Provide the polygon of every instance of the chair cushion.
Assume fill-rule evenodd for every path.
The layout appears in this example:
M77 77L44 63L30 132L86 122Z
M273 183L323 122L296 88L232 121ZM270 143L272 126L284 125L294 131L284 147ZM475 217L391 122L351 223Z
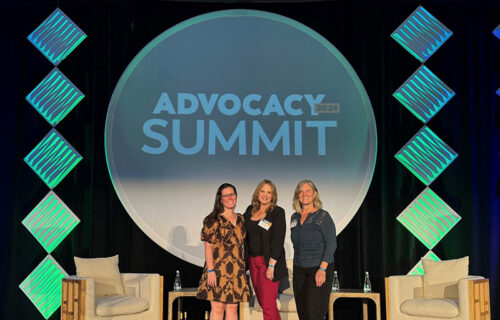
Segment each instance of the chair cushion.
M121 277L118 266L118 255L106 258L97 258L87 259L76 257L74 259L76 268L77 276L94 278L95 286L95 294L96 298L115 295L124 295L125 293Z
M458 281L463 278L466 278L468 274L468 264L469 260L467 256L461 259L438 261L434 261L426 259L422 259L424 272L423 279L423 288L424 298L435 298L458 299Z
M297 312L295 301L293 294L289 294L283 293L278 295L277 304L278 310L281 312ZM262 310L262 309L258 302L256 298L255 297L255 301L254 308L256 310Z
M454 318L458 316L459 312L458 305L458 301L454 299L411 299L403 302L400 307L401 312L407 315L412 316L424 317L433 318Z
M116 295L97 298L96 301L95 305L96 311L95 311L97 316L115 316L140 313L148 310L150 306L149 302L146 300L141 298L130 296Z

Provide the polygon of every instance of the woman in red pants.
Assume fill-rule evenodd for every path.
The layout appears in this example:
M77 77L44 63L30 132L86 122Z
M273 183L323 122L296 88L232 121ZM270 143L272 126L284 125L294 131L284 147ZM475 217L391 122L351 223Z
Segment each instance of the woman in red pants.
M280 315L276 303L280 279L287 278L288 274L286 265L284 245L284 241L286 230L286 222L285 213L283 209L277 205L277 195L276 188L272 181L268 180L264 180L259 183L254 192L252 198L252 203L244 213L245 227L247 231L245 252L247 256L248 266L253 287L259 303L263 311L263 316L264 320L281 320Z

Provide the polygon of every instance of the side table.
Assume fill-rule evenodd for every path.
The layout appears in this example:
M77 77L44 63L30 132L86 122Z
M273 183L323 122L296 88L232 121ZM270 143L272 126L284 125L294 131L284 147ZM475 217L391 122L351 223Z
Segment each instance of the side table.
M377 320L381 320L380 298L380 294L376 292L369 292L365 293L363 290L357 289L342 289L336 292L331 292L329 300L329 320L334 320L334 305L335 301L339 298L359 298L363 300L363 320L368 320L368 299L370 299L375 303L376 309L376 316Z
M173 317L173 304L176 299L179 299L178 304L178 310L180 310L180 298L187 297L196 297L197 292L197 288L191 287L193 288L184 288L178 291L169 291L168 296L168 320L174 320ZM243 318L243 307L241 303L240 302L239 309L239 319L242 320Z
M188 297L195 297L197 293L197 288L184 288L178 291L169 291L168 296L168 320L173 320L173 304L175 300L179 298ZM178 304L178 310L180 311L181 306L181 302L180 299L179 299Z

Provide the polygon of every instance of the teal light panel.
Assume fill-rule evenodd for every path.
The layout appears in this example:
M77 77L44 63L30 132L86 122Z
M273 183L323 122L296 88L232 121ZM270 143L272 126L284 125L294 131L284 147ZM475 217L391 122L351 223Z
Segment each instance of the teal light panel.
M62 279L68 275L63 268L49 255L48 255L19 286L20 288L32 302L43 316L47 319L60 307L61 301Z
M391 37L396 41L411 54L421 62L424 62L441 47L441 45L449 39L453 33L425 9L421 5L392 33Z
M52 190L42 200L28 215L23 221L22 223L39 242L49 254L54 250L75 227L80 221L76 216Z
M422 261L420 260L408 273L408 275L422 275L424 274L423 265ZM421 259L426 259L436 261L440 261L439 257L434 253L435 252L430 251Z
M420 120L424 123L427 123L455 94L450 88L430 71L426 66L423 65L392 95Z
M53 126L58 124L84 97L83 93L63 74L55 67L35 88L32 92L27 95L26 100Z
M433 181L447 168L449 164L457 158L458 154L454 151L427 127L424 126L395 156L399 161L427 186Z
M47 185L51 190L81 161L82 157L55 129L52 129L42 140L24 159L24 160L37 174Z
M28 36L28 40L47 58L56 66L63 60L86 38L86 34L70 19L59 9L56 9L49 17Z
M426 188L396 219L406 228L430 250L460 221L461 217L436 194L430 188Z

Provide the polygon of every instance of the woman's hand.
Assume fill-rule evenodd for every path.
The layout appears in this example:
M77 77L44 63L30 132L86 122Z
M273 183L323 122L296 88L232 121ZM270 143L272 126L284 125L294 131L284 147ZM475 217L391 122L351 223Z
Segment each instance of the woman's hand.
M325 283L326 279L326 271L325 271L318 269L315 275L315 280L317 288L318 287L320 287Z
M274 268L270 267L268 267L266 271L266 277L267 279L272 281L274 278Z
M207 284L212 287L216 287L217 285L217 280L215 272L209 272L207 275Z

